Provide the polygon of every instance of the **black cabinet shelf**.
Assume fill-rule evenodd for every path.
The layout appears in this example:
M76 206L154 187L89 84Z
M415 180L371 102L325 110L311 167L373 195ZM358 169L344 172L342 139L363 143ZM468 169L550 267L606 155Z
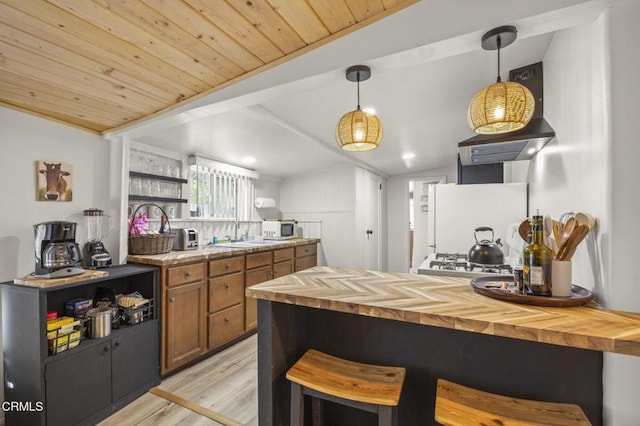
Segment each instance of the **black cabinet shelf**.
M0 284L3 321L2 325L4 349L4 395L6 401L28 402L46 401L43 411L6 411L5 424L52 426L67 424L94 425L160 383L160 324L159 309L154 309L149 318L135 325L122 326L112 331L110 335L100 339L83 339L78 346L54 355L49 354L47 335L47 313L52 310L64 315L66 300L94 298L99 288L107 287L113 289L114 294L127 294L138 291L144 298L153 299L160 307L159 270L156 266L120 265L107 269L108 275L57 285L37 287L8 282Z
M149 196L135 195L129 195L129 200L132 201L157 202L180 203L186 203L189 201L185 199L172 198L158 197Z
M186 179L157 175L146 173L130 171L129 176L133 177L137 177L165 181L185 184L189 181Z

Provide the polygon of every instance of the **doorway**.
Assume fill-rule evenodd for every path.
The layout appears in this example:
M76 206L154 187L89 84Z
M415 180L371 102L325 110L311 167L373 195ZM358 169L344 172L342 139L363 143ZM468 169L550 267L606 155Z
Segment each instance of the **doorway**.
M409 245L407 264L409 273L416 273L420 265L433 250L427 243L429 240L429 189L432 185L446 183L446 176L437 176L435 177L416 177L407 179L408 229L407 228Z

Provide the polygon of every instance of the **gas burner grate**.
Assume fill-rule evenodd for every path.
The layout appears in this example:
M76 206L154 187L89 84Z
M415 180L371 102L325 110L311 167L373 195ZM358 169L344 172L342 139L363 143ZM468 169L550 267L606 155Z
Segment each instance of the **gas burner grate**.
M476 271L490 273L503 274L512 273L513 271L511 265L505 264L490 265L474 263L469 262L467 269L469 271Z

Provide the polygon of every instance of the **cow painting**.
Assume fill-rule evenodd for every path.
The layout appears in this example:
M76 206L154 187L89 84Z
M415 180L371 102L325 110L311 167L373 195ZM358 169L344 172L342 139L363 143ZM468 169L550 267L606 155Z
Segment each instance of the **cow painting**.
M71 165L55 162L37 161L38 185L37 199L40 201L72 201L72 192Z

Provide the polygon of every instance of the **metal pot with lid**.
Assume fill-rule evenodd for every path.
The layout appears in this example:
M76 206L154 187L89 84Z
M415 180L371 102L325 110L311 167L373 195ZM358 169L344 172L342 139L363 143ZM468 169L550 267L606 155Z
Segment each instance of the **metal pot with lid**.
M500 265L504 263L504 255L500 247L502 245L500 239L499 239L494 242L494 232L492 228L488 227L479 227L475 229L474 236L476 242L469 251L468 256L468 262L473 264L492 265ZM491 240L483 239L478 241L477 232L491 232Z

